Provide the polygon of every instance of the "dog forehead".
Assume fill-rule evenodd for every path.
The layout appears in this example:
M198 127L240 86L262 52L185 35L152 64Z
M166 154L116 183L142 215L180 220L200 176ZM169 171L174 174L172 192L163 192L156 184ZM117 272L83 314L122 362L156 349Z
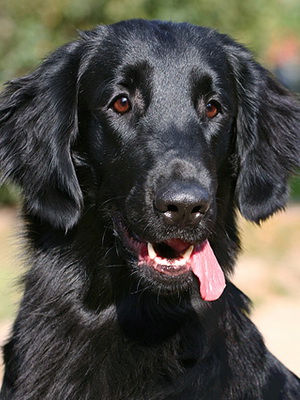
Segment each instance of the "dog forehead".
M223 35L209 28L196 26L188 24L172 23L158 21L128 20L120 23L98 27L97 31L93 33L92 40L86 48L89 52L84 61L84 67L81 82L85 84L86 91L90 93L96 92L95 97L99 97L96 93L110 92L120 84L131 85L130 81L139 81L138 86L148 85L150 81L152 89L159 97L164 90L163 98L170 92L170 96L174 95L174 90L180 88L181 93L188 95L191 88L209 77L215 88L224 86L225 91L229 78L223 79L230 76L228 68L226 48L223 44Z
M224 59L227 55L221 40L223 36L214 30L206 27L195 26L187 23L174 23L159 21L133 20L128 20L103 27L100 31L102 38L98 43L96 52L101 60L111 61L115 64L132 64L135 60L140 59L148 60L153 66L161 67L167 65L173 68L202 63L210 64L215 68L224 66Z
M142 29L136 29L131 31L126 45L132 45L136 50L156 59L174 58L178 62L184 59L191 62L198 57L209 58L210 54L217 54L220 50L221 45L219 34L208 28L194 26L189 24L169 23L155 23L155 21L150 25L146 24Z

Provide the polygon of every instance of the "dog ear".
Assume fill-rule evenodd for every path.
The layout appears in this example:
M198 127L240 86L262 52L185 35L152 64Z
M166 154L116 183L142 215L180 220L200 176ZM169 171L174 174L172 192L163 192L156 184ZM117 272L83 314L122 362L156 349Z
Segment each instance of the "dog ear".
M78 127L77 120L77 89L78 73L81 55L81 43L79 41L67 45L57 50L31 75L9 82L6 89L0 97L0 168L2 175L1 181L12 180L22 187L25 199L25 210L52 224L57 228L70 229L78 220L82 203L82 194L76 174L71 152L71 146L76 137Z
M272 215L276 211L284 208L288 198L288 181L291 175L300 164L300 105L295 96L283 87L272 77L270 73L252 59L251 54L240 45L230 46L229 57L236 83L238 102L238 113L236 123L236 150L238 167L236 189L236 201L241 213L246 219L258 223Z

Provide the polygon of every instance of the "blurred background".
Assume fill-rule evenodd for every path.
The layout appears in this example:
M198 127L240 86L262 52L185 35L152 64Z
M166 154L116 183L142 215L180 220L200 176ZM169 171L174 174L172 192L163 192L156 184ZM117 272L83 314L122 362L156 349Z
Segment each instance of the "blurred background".
M8 80L25 74L33 70L47 54L60 45L75 38L78 30L90 29L99 24L105 24L131 18L161 19L175 21L186 21L200 25L210 26L228 34L251 49L257 60L272 71L284 85L296 92L300 92L300 0L254 0L250 1L230 0L82 0L0 0L0 85ZM286 213L279 214L267 222L260 228L240 220L244 249L237 266L234 282L254 301L253 319L262 332L271 351L278 357L293 371L300 375L300 260L300 177L292 181L291 201ZM5 186L0 189L0 344L4 343L9 331L11 322L14 317L20 296L17 280L24 271L17 255L20 251L20 244L16 238L19 224L17 213L19 194L17 188L10 186ZM1 380L1 360L0 362L0 382Z

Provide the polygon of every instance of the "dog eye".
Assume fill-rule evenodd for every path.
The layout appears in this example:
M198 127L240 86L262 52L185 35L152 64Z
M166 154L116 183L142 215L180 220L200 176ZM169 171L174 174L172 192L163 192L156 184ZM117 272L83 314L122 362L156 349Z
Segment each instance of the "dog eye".
M122 115L130 111L131 109L131 103L127 96L122 95L113 101L111 108L117 113Z
M211 119L215 117L220 113L221 109L221 107L219 103L215 101L210 101L206 106L206 114L207 118Z

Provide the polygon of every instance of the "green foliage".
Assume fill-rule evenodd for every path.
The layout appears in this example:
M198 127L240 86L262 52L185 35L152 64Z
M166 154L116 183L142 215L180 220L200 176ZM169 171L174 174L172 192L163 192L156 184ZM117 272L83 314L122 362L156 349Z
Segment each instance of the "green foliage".
M211 26L229 34L249 46L261 57L273 37L292 31L300 34L300 2L296 0L253 0L249 1L233 0L207 0L90 0L0 0L0 83L27 72L57 46L76 37L76 29L89 29L98 24L112 23L122 19L134 18L159 19L178 21L187 21L197 24Z
M14 205L17 203L20 196L20 191L14 185L8 184L6 185L2 185L0 188L0 206Z
M300 174L299 174L294 178L292 179L291 184L291 195L293 199L299 201L300 199Z

